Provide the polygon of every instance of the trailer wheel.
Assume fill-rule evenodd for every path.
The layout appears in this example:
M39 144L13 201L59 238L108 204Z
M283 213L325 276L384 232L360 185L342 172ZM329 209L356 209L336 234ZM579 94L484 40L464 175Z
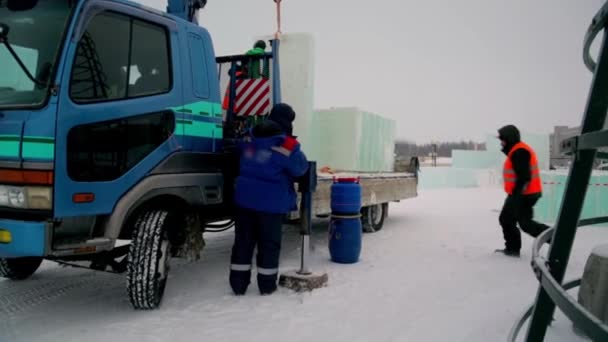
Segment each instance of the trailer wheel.
M362 208L362 225L364 233L371 233L376 232L382 229L384 221L387 216L388 212L388 203L383 203Z
M132 239L128 254L127 277L127 291L131 304L135 309L144 310L156 309L160 305L165 289L169 267L170 254L171 248L167 232L170 212L162 210L152 210L143 213L135 222Z
M8 259L0 258L0 276L10 279L15 280L23 280L29 277L34 274L41 264L43 260L41 257L25 257L21 258Z

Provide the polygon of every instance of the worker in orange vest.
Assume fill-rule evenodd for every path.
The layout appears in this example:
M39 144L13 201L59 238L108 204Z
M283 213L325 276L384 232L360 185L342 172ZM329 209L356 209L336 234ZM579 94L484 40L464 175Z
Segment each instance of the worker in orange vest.
M502 227L506 248L495 250L508 256L520 257L521 237L517 224L523 231L532 236L536 237L549 227L533 220L533 208L542 195L542 184L537 156L534 150L528 145L521 141L519 129L512 125L507 125L498 130L500 140L502 145L502 152L507 155L503 169L504 187L507 197L499 217L499 222Z

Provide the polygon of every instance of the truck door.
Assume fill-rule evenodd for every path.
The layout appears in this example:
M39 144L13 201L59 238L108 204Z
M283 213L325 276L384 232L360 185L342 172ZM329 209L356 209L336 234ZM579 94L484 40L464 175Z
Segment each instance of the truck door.
M179 49L171 48L179 45L176 23L167 17L118 3L94 2L94 6L85 7L70 43L65 66L57 123L55 210L55 217L81 216L110 214L120 197L141 180L157 164L181 146L181 134L175 134L176 120L180 119L179 108L183 102L179 75L181 71Z

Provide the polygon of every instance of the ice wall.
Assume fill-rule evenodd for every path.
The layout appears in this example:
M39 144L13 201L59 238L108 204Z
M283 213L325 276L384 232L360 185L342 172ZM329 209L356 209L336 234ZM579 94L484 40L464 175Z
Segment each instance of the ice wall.
M496 135L486 135L486 151L480 151L456 150L452 151L453 163L453 167L462 168L485 169L485 168L494 169L502 168L506 156L501 151L501 145ZM539 166L541 170L549 170L550 149L549 144L550 140L548 135L544 135L522 132L522 140L531 146L536 152L539 162Z
M500 170L445 167L426 167L421 170L419 186L421 190L429 190L447 188L502 187L502 175ZM535 219L548 224L556 223L561 206L568 176L568 170L561 170L557 171L544 171L540 173L543 184L543 195L534 208ZM596 217L608 216L608 172L594 171L589 183L581 216L582 219Z
M423 167L419 174L419 187L421 190L425 190L447 188L467 188L478 187L479 185L475 170L467 168L441 167Z
M543 197L540 199L535 208L535 216L538 220L549 223L554 223L557 219L565 190L568 175L567 171L559 171L541 172L541 177L543 181ZM590 182L588 186L581 218L589 218L601 216L608 216L608 172L601 172L595 171L592 175Z

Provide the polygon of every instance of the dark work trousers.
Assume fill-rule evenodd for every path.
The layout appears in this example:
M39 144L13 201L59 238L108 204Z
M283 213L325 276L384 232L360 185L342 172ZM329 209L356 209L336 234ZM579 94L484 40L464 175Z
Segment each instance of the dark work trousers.
M232 249L230 277L230 284L235 294L240 295L245 293L250 282L253 254L257 245L257 280L260 293L269 294L276 290L282 233L282 226L285 215L260 212L241 208L237 208L234 245Z
M533 220L533 207L540 198L541 194L534 194L532 195L522 195L518 199L509 195L506 199L502 210L499 217L499 221L502 228L505 241L505 248L510 251L519 251L521 248L521 236L516 224L525 232L533 237L536 237L549 227L546 225Z

